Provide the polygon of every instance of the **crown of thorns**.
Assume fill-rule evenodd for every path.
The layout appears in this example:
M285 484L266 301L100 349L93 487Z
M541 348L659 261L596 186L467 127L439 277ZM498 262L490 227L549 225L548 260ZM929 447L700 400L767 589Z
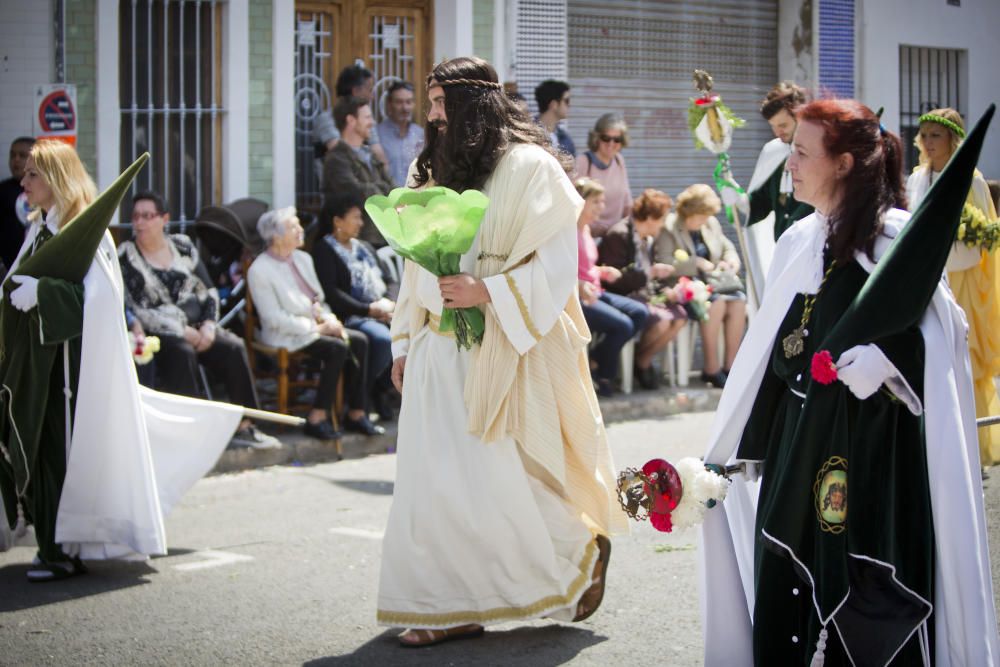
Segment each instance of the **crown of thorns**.
M457 79L452 79L442 80L434 79L434 83L441 86L464 85L498 90L502 89L502 84L497 82L482 80L461 78Z

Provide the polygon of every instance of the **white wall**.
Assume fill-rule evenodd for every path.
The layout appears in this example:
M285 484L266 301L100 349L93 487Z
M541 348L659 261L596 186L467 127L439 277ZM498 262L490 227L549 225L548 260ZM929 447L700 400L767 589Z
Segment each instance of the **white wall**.
M791 80L806 88L814 88L816 79L815 53L816 43L814 28L818 13L817 0L779 0L777 57L778 61L778 80ZM812 11L803 14L803 9L808 4L812 4Z
M6 158L10 141L19 136L31 136L35 85L54 82L54 44L52 2L25 2L21 0L0 0L0 83L0 149L3 159L0 169L0 179L8 177Z
M294 0L273 0L272 7L273 24L272 29L272 138L273 163L272 184L272 204L276 208L293 204L296 198L295 185L295 101L294 78L295 11Z
M899 132L899 46L907 45L935 48L966 49L968 54L967 120L967 125L971 125L991 102L1000 102L1000 0L962 0L960 7L948 6L944 0L857 0L858 29L857 34L857 97L872 107L885 106L883 120L888 129ZM995 119L982 152L979 167L987 178L1000 178L1000 121Z
M434 4L434 63L438 62L446 58L450 58L473 55L473 40L474 26L472 0L436 0Z

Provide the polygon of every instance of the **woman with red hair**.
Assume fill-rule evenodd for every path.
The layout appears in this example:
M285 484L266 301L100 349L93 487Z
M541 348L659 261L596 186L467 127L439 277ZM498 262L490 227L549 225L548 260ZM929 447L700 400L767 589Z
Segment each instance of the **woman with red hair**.
M723 507L708 513L704 524L706 664L782 665L995 664L998 646L979 479L975 450L970 379L962 315L943 282L926 285L933 298L917 324L896 314L891 302L878 313L895 333L866 339L860 332L846 339L863 341L816 368L832 332L858 331L850 314L876 265L908 220L901 168L901 144L870 109L855 100L821 100L801 107L789 165L796 199L814 207L815 212L787 230L778 241L764 299L737 356L721 400L705 462L719 464L745 463L748 474L735 477Z

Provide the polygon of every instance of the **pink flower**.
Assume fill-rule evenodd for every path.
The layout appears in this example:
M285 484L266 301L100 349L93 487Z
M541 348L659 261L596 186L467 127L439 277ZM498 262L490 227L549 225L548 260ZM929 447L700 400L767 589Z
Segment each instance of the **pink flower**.
M822 384L827 385L838 379L837 369L832 359L831 353L826 350L821 350L813 355L811 362L811 375L813 379Z

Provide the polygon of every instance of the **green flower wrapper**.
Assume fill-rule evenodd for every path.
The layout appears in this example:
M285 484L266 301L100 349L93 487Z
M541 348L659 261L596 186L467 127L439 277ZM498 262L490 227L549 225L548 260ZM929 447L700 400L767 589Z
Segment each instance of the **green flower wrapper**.
M375 195L366 200L365 209L372 221L396 253L416 263L438 277L460 274L460 259L471 247L490 201L481 191L468 190L460 194L446 187L436 186L420 190L396 188L387 195ZM484 313L477 307L458 308L445 308L442 314L440 327L441 331L455 331L457 345L461 348L470 349L473 344L481 342L485 328Z

